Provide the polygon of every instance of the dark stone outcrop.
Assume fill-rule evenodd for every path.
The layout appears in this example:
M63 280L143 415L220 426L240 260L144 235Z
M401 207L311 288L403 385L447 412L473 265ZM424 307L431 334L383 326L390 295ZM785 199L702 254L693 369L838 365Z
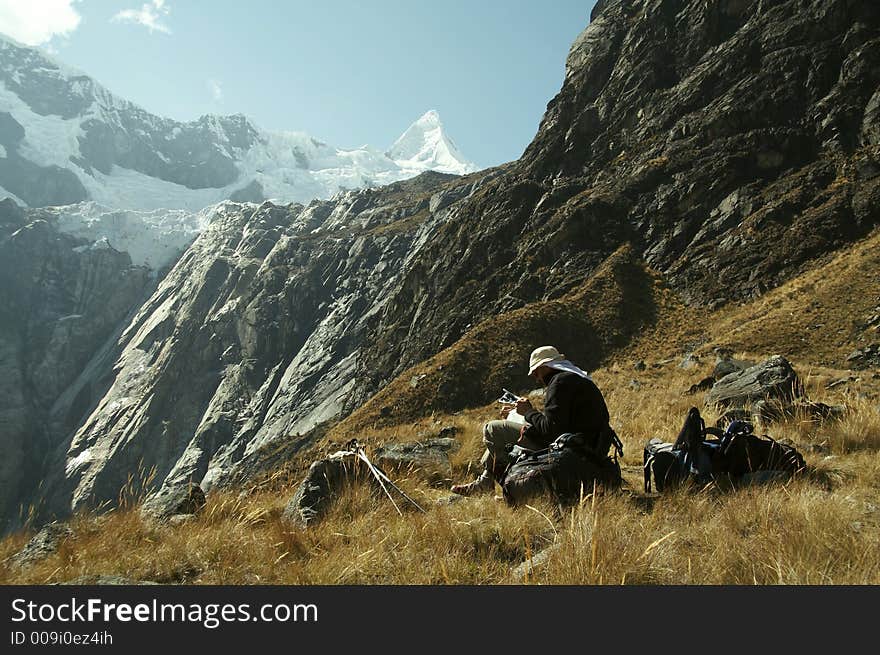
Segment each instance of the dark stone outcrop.
M338 453L312 463L306 477L298 487L294 495L285 507L282 516L284 520L298 527L304 528L321 519L341 491L351 483L367 481L378 488L378 483L370 473L366 465L353 454L347 453Z
M461 445L452 437L435 437L411 443L399 443L387 444L376 449L375 454L376 463L388 470L401 470L412 471L432 481L448 480L452 472L448 454L458 449Z
M731 373L720 380L713 386L706 399L706 404L713 404L723 408L732 407L749 407L759 401L773 400L785 404L791 404L794 399L803 396L803 386L791 365L783 356L774 356L764 362L739 372Z
M801 381L789 362L782 356L774 356L762 363L727 375L715 383L706 398L706 403L725 410L718 422L718 427L724 427L734 420L759 421L766 424L771 422L797 417L808 420L821 421L841 419L846 413L847 407L839 405L831 406L824 403L811 401L807 397Z
M21 210L10 199L0 202L0 386L0 497L0 533L17 524L23 514L19 508L40 505L35 493L45 478L47 456L87 417L110 382L90 364L103 359L108 370L116 357L115 336L134 307L141 303L152 282L147 268L132 266L129 255L110 248L92 248L88 243L57 231L52 219L35 210Z
M686 393L687 395L691 395L712 389L716 382L716 378L712 376L707 376L695 384L690 387Z
M67 525L56 523L51 523L46 525L17 553L12 557L11 562L14 566L25 567L33 564L55 553L65 540L73 536L73 532Z
M144 501L141 508L141 514L146 518L162 521L181 515L194 515L201 511L206 505L206 500L204 492L198 484L191 482L173 485L167 485L157 492L147 497Z
M855 369L880 368L880 343L875 343L856 350L849 355L846 359L847 364Z
M713 375L716 379L720 379L729 374L741 371L754 365L754 363L736 359L733 357L733 353L726 349L717 349L717 357L715 366L713 370Z

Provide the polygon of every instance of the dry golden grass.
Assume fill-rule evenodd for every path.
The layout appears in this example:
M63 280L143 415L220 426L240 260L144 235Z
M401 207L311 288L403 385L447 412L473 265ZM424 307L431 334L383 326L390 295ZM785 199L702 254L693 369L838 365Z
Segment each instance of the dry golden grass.
M528 583L562 584L880 584L880 415L867 399L842 394L854 411L835 423L806 422L797 418L769 428L774 437L791 439L802 448L813 473L788 484L723 492L714 489L682 491L660 497L642 494L641 448L649 436L673 439L690 405L702 406L702 397L682 394L704 371L684 371L671 363L636 373L617 367L595 371L595 380L603 389L626 448L624 469L627 485L622 492L594 498L589 494L578 507L558 508L545 503L514 510L488 496L441 505L447 489L422 482L416 473L394 479L428 511L425 515L410 510L399 517L387 499L359 486L344 491L324 521L304 531L284 524L280 514L293 489L289 486L212 493L202 515L178 526L145 523L134 508L72 519L75 535L55 554L24 571L0 564L0 584L49 583L96 575L113 575L165 583L220 584L486 584L521 582L510 577L512 568L552 544L557 544L547 563L531 572ZM481 450L480 427L497 409L493 405L370 433L370 441L407 440L449 424L458 427L462 448L451 457L456 481L473 476ZM822 385L826 372L807 378L808 389L825 401L842 400ZM25 535L15 535L0 543L0 556L5 560L22 546ZM636 377L642 385L638 391L629 384ZM712 410L703 411L711 422Z

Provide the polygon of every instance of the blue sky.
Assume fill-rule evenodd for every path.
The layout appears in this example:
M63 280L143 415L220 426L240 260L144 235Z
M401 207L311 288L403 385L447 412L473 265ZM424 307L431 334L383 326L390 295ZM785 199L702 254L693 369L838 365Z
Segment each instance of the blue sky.
M287 1L249 0L0 0L0 20L5 12L45 12L33 18L40 34L11 34L20 40L41 41L57 58L88 73L117 94L138 103L153 113L189 121L205 113L244 113L264 128L303 131L343 149L368 144L387 148L406 127L428 109L437 109L449 134L467 157L484 167L518 158L535 134L547 102L558 92L564 75L564 61L571 42L587 24L594 0L459 0Z

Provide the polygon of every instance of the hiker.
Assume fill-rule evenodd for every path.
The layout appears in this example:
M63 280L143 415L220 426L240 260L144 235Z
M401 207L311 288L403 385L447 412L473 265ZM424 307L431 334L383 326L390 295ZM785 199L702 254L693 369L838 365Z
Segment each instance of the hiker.
M588 374L568 360L554 346L541 346L531 353L528 374L545 387L545 406L543 412L534 409L528 399L519 398L514 405L506 406L502 411L502 420L489 421L483 428L483 439L486 449L481 459L484 470L475 480L467 484L454 485L450 491L465 496L493 491L495 481L501 482L505 471L510 462L509 451L514 444L530 450L546 449L555 438L564 433L582 433L591 438L609 428L609 414L603 396ZM507 420L507 416L514 410L525 418L525 423Z

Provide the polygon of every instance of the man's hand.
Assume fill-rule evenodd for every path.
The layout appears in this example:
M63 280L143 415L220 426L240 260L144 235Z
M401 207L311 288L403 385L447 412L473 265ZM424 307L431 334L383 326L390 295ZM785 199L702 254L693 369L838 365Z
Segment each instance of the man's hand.
M524 398L521 398L516 401L515 409L520 415L525 416L527 412L532 411L534 409L529 400Z
M510 412L514 409L514 405L503 405L501 410L500 413L502 419L507 419L508 416Z

